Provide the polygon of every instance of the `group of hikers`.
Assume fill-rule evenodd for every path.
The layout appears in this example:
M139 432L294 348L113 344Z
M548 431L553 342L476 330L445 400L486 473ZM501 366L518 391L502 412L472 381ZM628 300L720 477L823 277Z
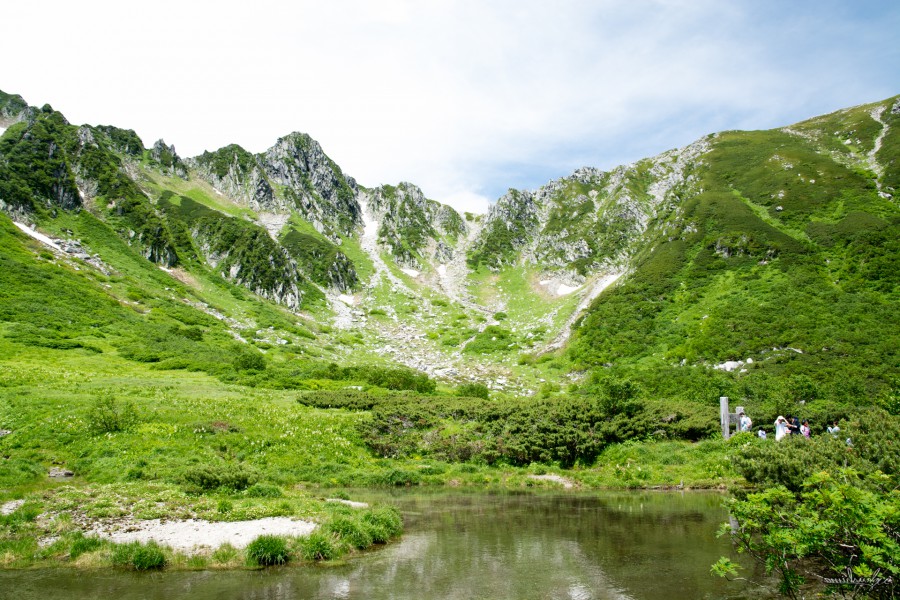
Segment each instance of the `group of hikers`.
M808 419L801 422L797 416L790 415L786 418L780 414L774 422L775 440L778 441L789 435L802 435L808 439L811 435L811 431ZM750 432L752 427L752 420L742 410L739 414L739 431L744 432ZM832 435L837 436L840 431L837 421L827 428L828 433ZM767 439L767 434L765 430L760 428L757 433L758 438Z

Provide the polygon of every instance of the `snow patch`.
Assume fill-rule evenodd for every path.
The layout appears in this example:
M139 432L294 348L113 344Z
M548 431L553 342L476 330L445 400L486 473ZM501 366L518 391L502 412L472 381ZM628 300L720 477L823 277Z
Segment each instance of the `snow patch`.
M442 264L437 267L437 271L440 277L446 277L447 273L447 266L444 264Z
M353 306L355 303L355 299L353 295L342 294L337 297L340 301L349 306Z
M614 284L624 275L624 271L613 272L597 279L587 288L574 312L569 316L560 333L546 348L547 351L558 348L561 348L571 334L571 327L581 314L585 310L590 306L591 302L605 290Z
M24 224L14 221L15 226L31 237L58 251L62 252L62 249L50 238L42 234L37 232L28 226Z
M5 132L7 128L3 127L0 127L0 136L2 136L4 132Z
M417 271L413 269L407 268L401 268L400 271L409 276L414 278L418 277L420 273Z
M553 280L541 280L539 283L540 286L547 287L549 292L554 295L561 296L567 295L579 289L580 286L570 286L561 282Z

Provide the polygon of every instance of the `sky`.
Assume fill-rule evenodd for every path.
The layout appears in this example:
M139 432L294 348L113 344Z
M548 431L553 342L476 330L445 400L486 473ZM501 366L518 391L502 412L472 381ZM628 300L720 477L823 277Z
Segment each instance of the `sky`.
M75 124L112 125L135 130L148 147L161 137L185 158L235 142L251 152L262 152L293 130L309 133L344 171L368 187L409 181L422 188L426 196L463 210L482 212L509 188L533 189L586 165L608 169L679 147L717 130L774 128L827 112L900 94L900 0L881 0L336 0L172 1L44 0L7 3L0 19L0 90L21 94L32 106L49 103Z

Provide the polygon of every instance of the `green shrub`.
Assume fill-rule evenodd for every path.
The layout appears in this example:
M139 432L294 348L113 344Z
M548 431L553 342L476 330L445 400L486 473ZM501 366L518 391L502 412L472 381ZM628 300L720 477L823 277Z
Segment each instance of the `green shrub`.
M270 566L286 564L290 558L285 540L280 537L272 535L262 535L253 540L247 547L246 552L247 559L250 564L260 566Z
M477 335L463 348L463 352L480 354L483 353L506 352L518 348L519 346L514 335L510 330L494 325L490 325Z
M156 542L151 541L145 544L138 542L134 542L115 545L112 554L112 562L114 566L130 568L139 571L155 570L164 568L167 562L166 558L162 550Z
M240 371L262 371L266 369L266 364L265 357L260 353L249 349L237 355L233 361L234 368Z
M465 383L458 386L456 390L456 395L463 397L480 398L485 400L489 400L490 392L487 386L481 383L473 382L475 383Z
M765 487L782 486L795 493L799 493L810 476L821 471L835 473L840 469L848 467L866 475L878 471L893 476L900 472L900 417L893 416L880 409L857 410L853 417L841 423L841 435L834 437L827 434L814 436L809 439L796 435L789 436L779 442L741 436L731 443L740 443L743 447L732 459L736 470L750 483ZM852 441L852 446L848 446L845 440L849 437Z
M103 546L104 541L95 537L86 537L80 532L76 532L70 549L70 558L74 560L83 554L94 551Z
M336 535L343 541L353 548L362 549L366 548L372 545L373 541L373 537L369 527L364 523L350 516L337 516L332 519L325 525L324 529Z
M255 483L246 489L245 493L248 497L259 498L279 498L284 496L283 492L278 486L264 483Z
M878 598L895 598L900 589L897 576L900 571L900 540L897 535L900 519L897 495L890 478L878 473L864 479L851 470L841 470L834 475L824 472L810 476L799 495L779 485L729 503L729 510L739 525L735 530L725 523L721 531L729 532L739 550L747 553L779 577L781 593L795 598L806 574L818 579L845 580L850 577L871 578L877 582L865 597ZM838 583L827 583L828 591L845 597L844 593L861 591ZM723 568L721 575L733 574L733 569Z
M195 466L186 470L182 476L182 480L191 490L200 492L221 490L242 491L253 485L259 477L256 473L240 465L232 465L224 464L208 464Z
M107 395L96 398L88 414L88 427L92 433L97 434L112 433L126 430L136 424L139 420L135 406L130 400L121 404L112 396Z
M374 543L386 543L392 538L401 534L403 530L403 526L402 519L398 510L393 507L379 507L363 513L361 519L368 527Z
M220 564L226 564L232 561L238 557L238 552L236 548L229 543L225 543L218 547L211 555L212 560Z
M300 547L302 557L306 560L316 561L321 560L331 560L340 556L335 541L334 534L316 530L300 540Z

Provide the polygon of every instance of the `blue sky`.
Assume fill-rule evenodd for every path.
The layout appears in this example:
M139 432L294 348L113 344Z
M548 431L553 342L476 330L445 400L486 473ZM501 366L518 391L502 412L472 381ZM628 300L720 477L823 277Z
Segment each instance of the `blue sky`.
M32 104L50 103L75 123L110 124L135 129L148 146L161 136L186 157L236 142L252 152L261 152L290 131L309 132L344 170L367 186L411 180L429 196L466 210L482 211L509 187L532 189L585 165L609 168L681 146L715 130L772 128L852 105L875 101L900 93L900 2L894 0L800 1L686 0L626 1L444 0L364 0L219 2L159 0L152 3L50 1L7 5L0 29L0 48L4 57L0 89L21 94Z

